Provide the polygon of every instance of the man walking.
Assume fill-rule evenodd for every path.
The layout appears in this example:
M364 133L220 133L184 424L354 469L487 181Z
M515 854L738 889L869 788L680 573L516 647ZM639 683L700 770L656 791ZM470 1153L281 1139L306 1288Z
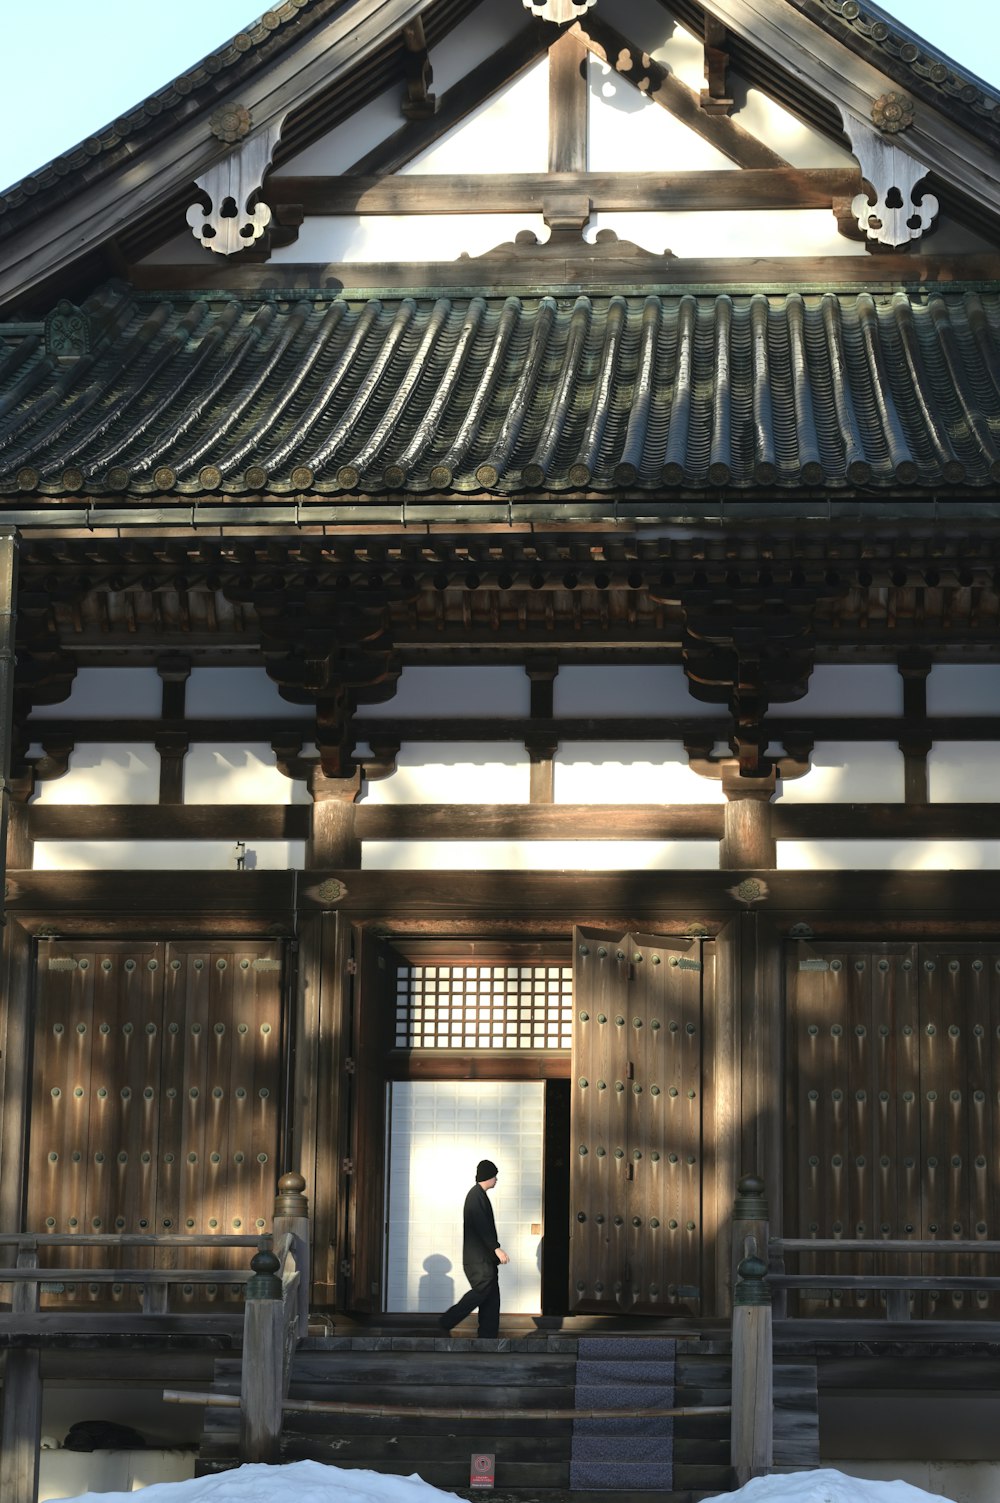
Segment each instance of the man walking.
M476 1182L466 1196L463 1217L463 1268L471 1286L468 1292L437 1321L441 1329L447 1332L478 1307L478 1337L483 1338L496 1338L499 1331L500 1296L497 1266L510 1262L508 1255L499 1244L492 1206L486 1193L497 1184L498 1168L493 1162L485 1158L476 1167Z

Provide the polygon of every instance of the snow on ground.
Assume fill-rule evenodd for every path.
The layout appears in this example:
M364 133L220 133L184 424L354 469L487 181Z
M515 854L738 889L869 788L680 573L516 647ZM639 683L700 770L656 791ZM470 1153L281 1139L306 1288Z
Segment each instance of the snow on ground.
M719 1495L729 1503L779 1503L928 1503L933 1498L935 1503L943 1503L939 1495L933 1495L900 1480L888 1482L854 1478L834 1470L823 1469L786 1475L755 1478L736 1492Z
M453 1500L455 1495L430 1486L416 1475L407 1478L383 1475L362 1469L344 1469L307 1461L280 1466L248 1465L209 1477L180 1482L155 1484L143 1490L143 1503L433 1503L437 1500ZM719 1495L727 1503L931 1503L941 1503L941 1499L901 1481L881 1482L853 1478L833 1470L821 1470L754 1479L737 1492ZM136 1503L136 1493L88 1493L66 1503Z

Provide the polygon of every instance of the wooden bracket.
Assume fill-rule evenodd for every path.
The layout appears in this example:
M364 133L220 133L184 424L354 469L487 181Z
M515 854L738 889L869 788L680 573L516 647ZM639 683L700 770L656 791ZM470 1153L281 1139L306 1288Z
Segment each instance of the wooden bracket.
M422 18L419 16L403 28L404 51L403 64L406 87L401 103L402 114L409 120L429 119L437 112L438 98L429 90L433 80L433 70L430 62Z
M729 55L727 49L727 33L724 23L706 14L704 41L704 75L708 86L699 93L701 106L707 113L729 115L733 109L734 101L728 91L727 74Z

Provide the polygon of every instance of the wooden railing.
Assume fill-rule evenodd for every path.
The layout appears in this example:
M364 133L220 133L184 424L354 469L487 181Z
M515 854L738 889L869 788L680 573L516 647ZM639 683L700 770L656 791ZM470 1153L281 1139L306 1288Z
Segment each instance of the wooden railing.
M787 1311L787 1290L792 1289L817 1292L836 1289L854 1292L884 1292L886 1299L886 1318L890 1321L909 1321L911 1317L911 1295L918 1293L955 1291L993 1293L1000 1291L1000 1277L975 1274L937 1273L889 1273L853 1274L827 1272L806 1274L785 1272L784 1254L816 1254L820 1253L874 1255L921 1255L933 1258L960 1256L999 1256L1000 1242L981 1240L848 1239L792 1238L769 1238L767 1282L775 1292L774 1306L776 1317L785 1318Z
M906 1272L894 1273L786 1272L785 1255L846 1254L895 1257L919 1255L932 1258L1000 1255L1000 1241L809 1238L770 1237L764 1182L756 1176L746 1176L739 1182L733 1213L734 1290L732 1336L732 1401L731 1462L740 1487L753 1476L767 1474L773 1466L773 1372L772 1321L787 1318L787 1290L884 1292L888 1322L910 1321L912 1294L953 1291L992 1293L1000 1291L1000 1277L978 1274Z
M0 1284L12 1288L10 1312L0 1312L0 1328L16 1331L20 1343L8 1350L0 1442L0 1497L4 1503L34 1503L37 1487L41 1408L40 1344L32 1344L32 1336L78 1333L108 1325L109 1313L91 1310L40 1310L40 1292L48 1284L132 1286L140 1289L143 1328L179 1318L170 1307L170 1287L208 1285L244 1286L241 1451L244 1460L272 1460L278 1451L282 1411L295 1345L307 1333L309 1305L309 1221L304 1179L298 1174L285 1174L279 1182L271 1232L254 1235L0 1233L0 1250L16 1249L15 1263L0 1267ZM39 1255L44 1249L93 1249L107 1254L127 1249L177 1253L198 1248L254 1248L249 1281L245 1268L39 1266ZM210 1325L217 1317L199 1314L195 1319Z

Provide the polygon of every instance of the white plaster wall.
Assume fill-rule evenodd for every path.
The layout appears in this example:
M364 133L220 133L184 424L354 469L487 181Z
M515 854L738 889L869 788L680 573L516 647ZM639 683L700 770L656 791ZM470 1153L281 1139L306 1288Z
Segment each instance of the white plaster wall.
M678 666L587 665L561 667L554 681L553 703L555 716L576 718L618 716L641 717L719 717L725 715L725 707L702 703L691 695L683 669Z
M565 744L554 758L554 802L558 804L610 803L615 804L716 804L725 802L720 779L702 777L691 769L682 742L578 742Z
M156 841L110 841L39 841L35 843L33 869L43 871L112 870L151 870L236 871L232 841ZM277 870L300 869L304 866L304 842L300 841L249 842L246 857L246 870Z
M475 109L462 121L400 170L405 174L468 172L487 173L522 172L546 172L548 167L548 59L544 56Z
M396 1082L391 1086L386 1310L395 1311L443 1312L469 1288L462 1269L462 1207L480 1157L490 1157L500 1168L497 1185L490 1195L501 1243L512 1261L499 1270L502 1312L539 1312L541 1236L530 1229L543 1221L542 1181L543 1163L544 1085L540 1082Z
M530 682L522 667L405 667L398 681L396 692L392 699L381 704L360 706L357 716L362 719L395 718L399 716L485 716L504 717L527 716L530 708Z
M513 214L317 216L305 220L296 243L273 251L269 264L333 263L344 264L379 262L453 261L463 255L477 257L512 241L521 230L531 230L542 243L550 237L541 214Z
M72 717L92 717L131 718L159 717L162 709L162 682L154 668L85 668L78 669L67 699L58 704L38 707L32 710L32 720L59 720Z
M33 803L53 805L157 804L159 796L160 757L152 744L81 743L71 752L68 772L61 778L39 784ZM42 755L42 746L32 746L29 756Z
M641 171L723 170L733 166L729 158L600 59L590 55L588 59L589 95L589 131L588 158L591 171L615 171L627 167Z
M263 667L235 668L197 667L192 669L186 684L185 704L187 716L192 719L246 716L276 716L309 720L316 714L311 706L293 705L281 697L277 686Z
M1000 868L1000 840L862 840L831 839L811 841L777 841L777 870L885 870L902 871L995 870Z
M890 716L903 715L903 680L894 665L874 665L819 665L812 672L806 697L792 703L773 705L770 712L771 717L785 719L800 716L848 716L857 715Z
M904 760L897 743L844 743L826 742L817 744L812 754L810 771L801 778L779 781L776 800L787 804L834 803L900 802L905 798Z
M1000 801L1000 744L989 742L937 742L928 754L928 796L931 803L962 802L992 803Z
M530 761L524 748L506 742L470 743L411 743L403 745L397 758L397 771L388 778L366 783L362 803L396 805L413 803L496 804L528 803L530 795Z
M1000 715L1000 664L936 664L928 675L926 691L928 714L932 716L961 715Z
M455 841L363 842L363 870L456 870L543 871L714 870L718 868L718 842L676 841L672 842L636 841L580 841Z
M863 243L840 236L833 214L821 209L798 210L746 210L731 214L724 211L661 213L601 212L593 214L584 237L592 243L604 228L658 256L667 252L685 258L798 256L855 256L868 254ZM675 162L677 170L691 169L688 161L682 164Z
M303 782L288 778L277 769L275 753L267 743L246 744L193 744L184 760L184 803L189 804L276 804L309 803L309 796Z

